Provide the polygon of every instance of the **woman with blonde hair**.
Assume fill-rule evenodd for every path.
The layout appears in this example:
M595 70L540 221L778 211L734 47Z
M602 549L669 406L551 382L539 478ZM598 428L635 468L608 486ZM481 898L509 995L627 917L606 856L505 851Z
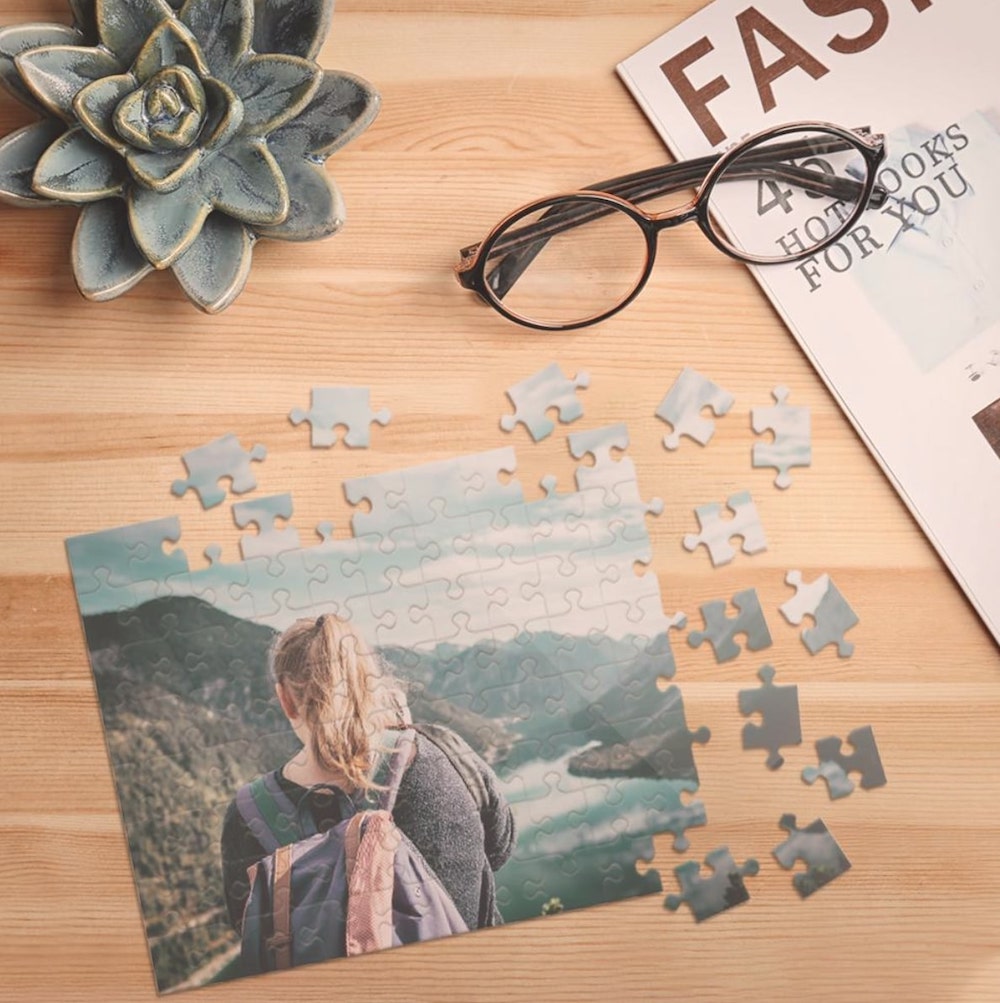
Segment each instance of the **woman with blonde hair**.
M317 832L325 832L376 797L385 781L380 768L397 734L411 724L404 694L350 623L330 614L296 621L276 639L270 655L277 699L303 747L281 767L258 779L295 806L295 812L308 811ZM422 855L451 898L469 930L502 923L495 901L494 873L512 852L515 833L513 816L491 768L454 733L440 727L416 725L411 742L391 813L394 823ZM252 785L248 785L230 805L224 821L221 844L226 903L231 923L239 933L250 889L248 871L267 854L259 828L250 823L238 803Z

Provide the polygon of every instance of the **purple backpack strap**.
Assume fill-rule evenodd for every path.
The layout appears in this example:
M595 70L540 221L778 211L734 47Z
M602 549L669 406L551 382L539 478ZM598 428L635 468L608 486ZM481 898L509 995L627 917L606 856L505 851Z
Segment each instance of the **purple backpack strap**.
M400 730L388 731L383 736L384 743L393 742L392 747L373 778L377 783L385 785L385 789L379 793L378 806L391 814L394 807L402 779L411 761L415 745L416 732L412 727ZM383 780L380 775L387 772L387 778Z
M297 807L281 787L274 772L263 775L238 790L236 797L237 810L266 854L271 854L280 847L296 841L304 835L296 824Z

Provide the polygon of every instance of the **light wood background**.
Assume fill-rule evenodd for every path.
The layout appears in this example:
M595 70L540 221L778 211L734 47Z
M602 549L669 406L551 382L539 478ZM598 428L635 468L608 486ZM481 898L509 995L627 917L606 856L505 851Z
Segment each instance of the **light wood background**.
M708 649L675 644L690 725L709 725L714 737L697 755L710 825L692 832L691 858L722 844L762 862L750 903L698 926L655 896L355 960L199 990L197 1000L602 1000L607 999L1000 1001L1000 658L985 629L746 271L713 251L697 232L674 235L645 294L627 312L589 332L547 337L515 328L457 287L450 271L458 250L523 201L665 160L655 134L614 74L615 63L699 7L695 0L342 0L321 62L367 76L383 93L383 112L366 134L329 161L349 206L347 228L324 244L259 246L248 290L224 316L205 318L187 304L170 275L157 275L114 304L91 306L77 297L67 262L75 211L0 210L0 995L5 1000L140 1001L155 993L64 547L67 536L179 512L191 562L212 539L237 560L237 532L221 507L209 513L168 493L184 450L231 430L270 449L257 471L261 491L293 491L299 530L331 517L339 537L350 533L341 479L512 443L529 498L546 471L570 490L574 466L561 432L540 444L498 430L507 387L552 360L592 373L584 424L628 423L642 490L667 502L649 526L665 610L685 609L699 626L698 603L757 587L776 638L765 658L800 689L805 740L776 775L764 770L762 753L742 752L736 690L753 685L761 660L750 654L719 668ZM306 432L283 417L318 383L362 383L396 415L367 451L310 451ZM832 648L812 658L777 612L789 568L831 573L860 616L854 658L840 662ZM772 471L750 469L749 406L767 403L777 382L813 410L814 462L785 494L772 487ZM720 569L680 546L697 504L750 488L768 531L769 550ZM798 778L816 738L871 723L878 737L890 783L836 802ZM685 363L711 375L738 398L709 447L664 451L654 409ZM785 836L776 823L785 811L826 820L855 865L850 873L803 903L769 852ZM67 19L58 0L1 0L0 23ZM678 857L664 838L653 861L671 891ZM0 102L3 133L27 120L12 99Z

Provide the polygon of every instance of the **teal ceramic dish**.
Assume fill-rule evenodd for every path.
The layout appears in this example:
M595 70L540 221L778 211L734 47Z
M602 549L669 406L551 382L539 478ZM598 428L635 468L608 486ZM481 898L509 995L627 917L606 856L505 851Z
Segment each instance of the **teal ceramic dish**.
M369 84L354 75L321 69L315 60L329 29L333 0L190 0L173 6L164 0L70 0L74 25L39 23L0 28L0 82L44 118L0 139L0 200L19 206L79 205L81 211L73 242L72 261L77 286L87 299L104 302L128 291L153 270L171 269L190 301L211 314L234 302L248 280L254 243L261 237L303 242L333 235L344 222L344 200L323 166L330 155L365 129L378 113L379 96Z

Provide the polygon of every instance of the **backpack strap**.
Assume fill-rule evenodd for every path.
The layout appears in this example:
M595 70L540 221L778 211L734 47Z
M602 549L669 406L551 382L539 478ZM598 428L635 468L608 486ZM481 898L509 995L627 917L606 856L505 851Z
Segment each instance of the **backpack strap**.
M373 775L373 782L379 787L384 788L379 792L378 808L391 814L397 797L400 784L413 756L416 734L413 727L402 729L395 729L384 732L382 742L387 751L383 753Z
M272 900L272 935L268 940L267 946L274 952L275 968L279 970L291 968L292 962L291 886L292 850L291 845L283 845L274 852L274 862Z
M281 787L273 772L260 777L240 788L236 797L236 804L242 818L267 854L268 854L303 837L297 822L297 806Z
M466 741L455 732L444 726L433 724L414 725L414 730L434 744L446 757L465 784L480 813L486 808L489 802L488 793L484 779L475 762L476 755Z

